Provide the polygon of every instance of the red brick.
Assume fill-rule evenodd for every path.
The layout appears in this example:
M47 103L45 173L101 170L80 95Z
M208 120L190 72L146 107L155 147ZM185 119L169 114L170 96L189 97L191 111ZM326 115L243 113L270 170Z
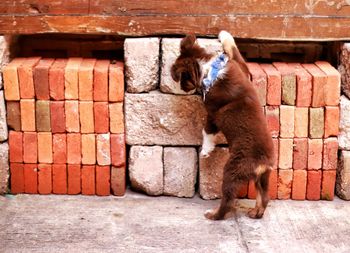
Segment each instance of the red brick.
M93 93L94 101L103 101L107 102L108 100L108 79L109 71L108 73L109 65L110 65L109 60L97 60L94 69L94 78L93 89L94 89Z
M80 123L81 133L94 133L94 121L93 106L93 102L91 101L82 101L78 103L80 104L79 105Z
M24 132L23 135L23 159L24 163L37 163L38 161L38 153L37 155L38 148L37 132Z
M102 196L106 196L110 195L110 179L111 171L110 166L102 166L96 165L96 195Z
M293 156L293 139L279 139L279 166L277 166L281 169L290 169L292 168Z
M109 101L114 102L122 102L124 99L124 66L122 62L117 62L114 64L110 64L109 69Z
M308 165L307 163L308 157L308 139L306 138L296 138L294 139L293 150L293 169L296 170L306 170Z
M117 167L125 165L126 157L125 134L111 134L110 137L111 160L112 165Z
M96 153L97 164L102 165L109 165L111 164L110 149L110 134L99 134L97 135L96 136L96 144L97 148Z
M319 200L320 198L321 180L321 170L317 171L308 171L306 198L308 200Z
M325 105L337 106L339 104L341 85L341 78L340 74L332 65L327 62L323 61L319 61L315 63L327 76L327 80L326 84L324 88L325 100Z
M248 183L244 183L240 186L237 197L240 198L246 198L248 193Z
M54 100L64 100L65 96L65 68L67 63L67 59L56 59L49 71L49 83L50 97Z
M272 137L277 137L279 136L280 128L279 108L278 106L277 106L266 106L265 109L265 113L266 117L267 125Z
M79 66L81 65L82 59L83 58L69 58L65 68L65 99L73 99L77 100L79 98L78 85L78 78Z
M321 199L328 200L332 200L334 199L334 195L336 178L336 171L334 170L331 170L327 171L323 171L322 180L321 195Z
M16 101L20 100L20 95L19 80L17 70L18 72L18 67L23 63L25 59L23 58L16 58L10 62L7 66L3 67L2 71L3 77L4 87L4 91L5 99L8 101Z
M47 164L39 164L38 167L38 190L39 194L50 194L52 191L52 170L51 165Z
M336 170L337 168L338 154L337 156L338 148L338 141L336 137L331 137L333 138L324 139L323 154L323 162L322 166L323 170Z
M322 164L322 154L323 144L322 139L308 139L308 170L317 170L321 168Z
M66 134L53 134L53 162L56 164L65 164L67 161L67 145Z
M109 132L109 113L108 102L94 102L94 121L95 133L105 133Z
M13 194L24 193L24 167L23 163L10 163L10 170L11 188L11 193Z
M94 59L83 59L79 68L79 99L82 100L89 101L93 100L93 73L94 67L96 60Z
M285 138L290 138L294 137L294 125L295 107L293 106L280 105L280 137Z
M68 133L67 136L67 163L70 164L81 164L81 135L77 133Z
M291 67L287 65L289 64L278 62L280 63L273 63L274 67L281 73L281 84L282 94L281 96L282 100L282 104L291 105L295 105L296 97L296 82L295 69Z
M295 69L297 86L296 93L296 106L303 107L308 107L311 105L312 89L312 78L310 74L300 65L302 64L295 63L291 63L288 65L292 67Z
M51 101L50 105L51 117L51 123L52 133L64 133L66 129L65 109L64 106L65 105L64 101Z
M252 180L250 180L248 184L248 193L247 195L249 199L255 199L256 197L256 193L255 182Z
M122 196L125 194L126 186L126 171L125 166L120 167L116 167L112 166L111 171L111 186L112 194L118 196Z
M307 176L307 171L305 170L294 170L293 176L292 191L292 199L295 200L305 200L306 194Z
M248 68L250 73L252 82L255 87L258 94L259 100L262 106L265 106L266 104L267 84L267 78L265 73L262 69L259 64L255 63L247 63Z
M80 125L79 106L79 101L75 100L66 100L65 103L65 111L66 127L66 131L68 132L75 133L79 133L80 131Z
M35 100L33 99L23 99L20 101L21 117L21 123L22 131L36 131L35 112Z
M91 165L97 164L96 163L96 149L95 134L83 134L81 135L82 149L82 164Z
M308 120L309 109L306 107L295 107L294 127L294 133L295 137L308 137L308 128L309 118Z
M312 107L320 107L325 106L325 98L324 91L325 87L327 84L327 76L314 64L302 64L303 67L311 74L312 78Z
M68 178L67 182L68 184L67 189L67 193L70 194L77 194L81 193L81 165L79 164L68 164L67 167Z
M281 75L272 64L260 64L261 68L263 69L267 76L267 90L266 103L269 105L280 105L281 103Z
M18 71L18 75L20 90L20 95L22 99L33 99L35 96L34 85L33 70L35 66L39 63L40 57L28 57L30 58L26 58L18 68L17 73Z
M310 108L309 111L309 137L312 138L322 138L324 135L324 109L322 108Z
M109 104L110 126L110 132L113 133L124 133L124 118L123 107L123 103L111 103L113 104Z
M275 138L271 139L273 140L274 150L274 164L273 169L277 169L278 168L279 160L279 139Z
M287 169L289 170L279 170L278 175L278 199L290 199L291 195L292 188L293 170L291 169Z
M47 163L49 164L53 162L52 142L52 134L47 132L40 132L37 137L38 139L38 159L39 163Z
M37 170L38 172L37 164L24 164L24 191L25 193L29 193L36 194L38 191L38 181Z
M16 101L8 101L6 104L6 108L7 124L9 129L12 129L16 131L21 131L21 120L20 103Z
M38 64L34 67L34 73L33 71L34 78L35 98L41 100L49 100L50 96L49 87L49 70L55 59L51 58L44 58L46 59L41 59Z
M81 175L81 180L82 190L82 194L87 195L94 195L95 193L95 166L93 165L84 165L82 166Z
M21 132L9 131L9 158L10 162L19 162L19 163L23 162L23 133Z
M277 199L278 187L278 170L272 170L270 174L269 181L269 188L268 192L270 199Z
M51 131L50 106L50 101L46 100L37 100L36 103L36 108L35 112L36 116L36 130L39 132L49 132Z
M66 194L67 192L67 171L66 164L53 164L52 167L52 192L56 194Z
M339 124L340 114L339 107L331 106L326 106L325 109L325 119L324 134L324 138L327 138L331 136L338 136L339 132Z

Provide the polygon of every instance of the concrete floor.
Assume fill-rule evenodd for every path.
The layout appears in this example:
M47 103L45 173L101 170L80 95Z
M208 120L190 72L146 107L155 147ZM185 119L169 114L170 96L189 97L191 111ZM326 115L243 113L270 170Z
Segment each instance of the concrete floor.
M52 195L45 196L35 195L12 195L0 196L0 252L114 252L270 252L328 252L350 252L350 203L337 199L331 202L321 201L314 202L306 201L271 201L263 220L252 220L245 216L248 207L252 207L255 203L250 200L241 200L237 218L217 222L206 220L203 215L206 209L218 206L218 201L204 201L197 196L191 199L184 199L172 197L148 197L144 195L128 191L125 197L66 196Z

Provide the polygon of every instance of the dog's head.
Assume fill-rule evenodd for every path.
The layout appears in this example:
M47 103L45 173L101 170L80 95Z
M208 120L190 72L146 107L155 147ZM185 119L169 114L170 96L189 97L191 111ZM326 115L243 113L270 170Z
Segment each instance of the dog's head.
M188 92L197 88L200 87L201 71L199 60L204 59L208 59L212 56L210 54L206 53L205 49L199 46L196 41L196 37L193 35L188 35L182 39L180 46L180 55L172 66L171 69L171 75L174 81L179 82L183 91Z

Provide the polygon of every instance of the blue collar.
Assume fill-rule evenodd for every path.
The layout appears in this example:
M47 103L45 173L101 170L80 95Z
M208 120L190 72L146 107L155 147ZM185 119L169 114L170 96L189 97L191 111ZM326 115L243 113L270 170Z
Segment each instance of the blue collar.
M214 85L215 82L218 78L219 73L226 65L228 61L228 57L224 54L220 54L211 64L208 73L207 77L202 81L202 87L204 98L205 100L205 95L209 92L210 88Z

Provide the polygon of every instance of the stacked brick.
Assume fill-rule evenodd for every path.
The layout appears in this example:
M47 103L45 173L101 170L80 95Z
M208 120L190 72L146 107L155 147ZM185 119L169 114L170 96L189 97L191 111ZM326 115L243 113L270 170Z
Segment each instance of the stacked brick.
M126 141L131 147L129 158L129 171L132 188L154 195L193 196L193 190L186 194L180 193L180 190L169 192L169 182L191 189L195 188L197 170L199 174L199 193L203 199L221 198L222 169L228 156L228 148L218 146L211 155L205 159L198 156L202 139L201 132L206 116L201 97L197 94L189 94L182 91L177 83L172 80L170 73L170 67L179 53L180 39L130 39L125 41L125 55L127 92L125 99ZM249 63L251 79L257 90L275 146L276 154L276 163L270 176L270 198L275 199L293 199L304 200L333 199L336 174L337 159L340 85L340 74L327 62L316 62L315 64L279 63L267 64ZM216 40L206 39L198 39L199 44L214 53L222 51L220 43ZM240 189L240 197L255 198L254 184L251 182ZM136 57L150 59L146 68L137 64ZM143 76L146 85L134 82L135 73ZM162 53L159 74L158 69L159 46ZM217 144L226 144L222 135L217 138ZM176 152L182 155L167 155L166 150ZM154 80L159 78L159 86L150 85ZM169 179L166 175L176 175ZM192 149L185 153L183 149Z
M9 129L9 155L12 193L66 194L109 195L111 192L116 195L123 195L125 190L125 145L123 105L124 97L123 63L111 63L107 60L86 59L80 58L58 59L32 57L30 58L16 58L3 69L5 97L7 105L7 122Z

